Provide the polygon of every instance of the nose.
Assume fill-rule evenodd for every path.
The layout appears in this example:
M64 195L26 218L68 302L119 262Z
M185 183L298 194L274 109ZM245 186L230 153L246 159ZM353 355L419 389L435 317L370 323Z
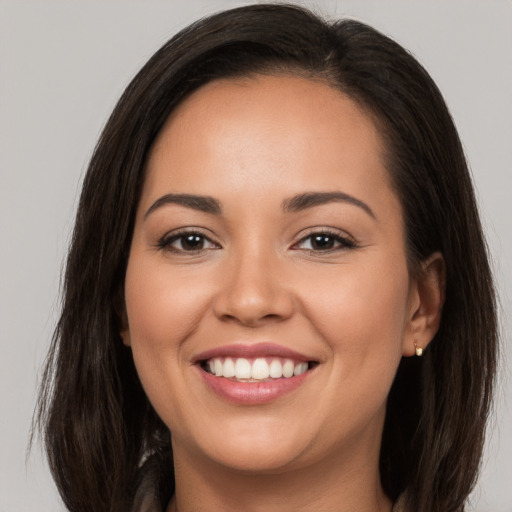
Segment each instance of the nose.
M214 311L217 317L223 321L233 321L246 326L255 327L271 322L277 322L285 320L292 316L294 307L293 295L286 282L284 266L286 262L280 261L279 256L271 251L244 251L234 255L225 262L227 270L214 304Z

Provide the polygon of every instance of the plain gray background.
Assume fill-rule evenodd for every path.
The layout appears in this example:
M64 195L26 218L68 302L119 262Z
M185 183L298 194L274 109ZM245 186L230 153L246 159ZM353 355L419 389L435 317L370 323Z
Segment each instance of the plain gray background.
M253 2L221 0L199 1L46 1L0 0L0 375L0 512L63 510L38 445L26 463L25 453L40 371L57 316L59 279L83 174L103 124L128 81L157 48L176 31L201 16L217 10ZM311 1L304 3L329 16L349 16L370 23L411 50L426 67L443 92L458 127L471 165L502 302L503 352L496 405L480 482L472 496L472 510L480 512L512 512L512 378L511 365L512 227L512 2L505 0L400 1L396 0Z

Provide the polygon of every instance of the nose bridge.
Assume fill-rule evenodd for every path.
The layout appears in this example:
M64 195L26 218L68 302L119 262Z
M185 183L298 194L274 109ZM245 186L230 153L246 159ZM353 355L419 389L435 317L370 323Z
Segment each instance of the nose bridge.
M283 272L281 272L281 259L273 246L266 244L260 239L254 239L243 247L233 247L226 261L227 275L222 284L216 307L217 315L225 319L231 318L247 325L256 325L266 319L284 319L291 315L293 307L290 293L283 281Z

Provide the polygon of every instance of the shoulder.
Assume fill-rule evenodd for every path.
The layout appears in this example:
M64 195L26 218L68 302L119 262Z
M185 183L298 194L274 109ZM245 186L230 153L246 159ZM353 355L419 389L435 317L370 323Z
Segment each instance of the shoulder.
M159 481L159 465L156 457L152 456L146 460L139 470L139 477L133 501L130 512L163 512L159 495L158 483Z
M392 509L392 512L406 512L405 507L405 498L403 494L402 494L395 503Z
M130 511L131 512L163 512L160 506L154 498L153 496L149 495L145 495L143 496L137 496Z
M138 487L134 499L130 512L163 512L160 506L155 487L154 482L147 480L143 480Z

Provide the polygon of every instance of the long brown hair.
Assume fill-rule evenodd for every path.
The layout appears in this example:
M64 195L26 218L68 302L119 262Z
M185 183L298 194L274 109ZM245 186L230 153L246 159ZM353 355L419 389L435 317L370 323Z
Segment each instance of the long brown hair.
M398 44L365 24L347 20L328 22L295 5L250 5L219 13L187 27L159 49L128 86L109 119L96 148L84 182L65 274L61 317L56 328L41 387L37 423L42 430L51 469L65 505L73 512L126 510L133 499L133 492L151 460L159 480L159 500L165 505L173 491L170 434L153 409L141 387L129 349L122 344L119 333L123 285L136 208L144 177L145 163L152 145L168 115L185 97L205 83L220 78L261 73L294 73L326 80L363 106L376 120L387 146L386 164L402 206L406 229L409 266L412 273L433 251L441 251L446 263L446 297L440 330L421 359L403 358L389 397L380 460L383 488L393 500L406 489L407 508L416 512L461 511L477 476L493 389L497 352L497 333L494 289L470 176L459 137L439 90L419 63Z

